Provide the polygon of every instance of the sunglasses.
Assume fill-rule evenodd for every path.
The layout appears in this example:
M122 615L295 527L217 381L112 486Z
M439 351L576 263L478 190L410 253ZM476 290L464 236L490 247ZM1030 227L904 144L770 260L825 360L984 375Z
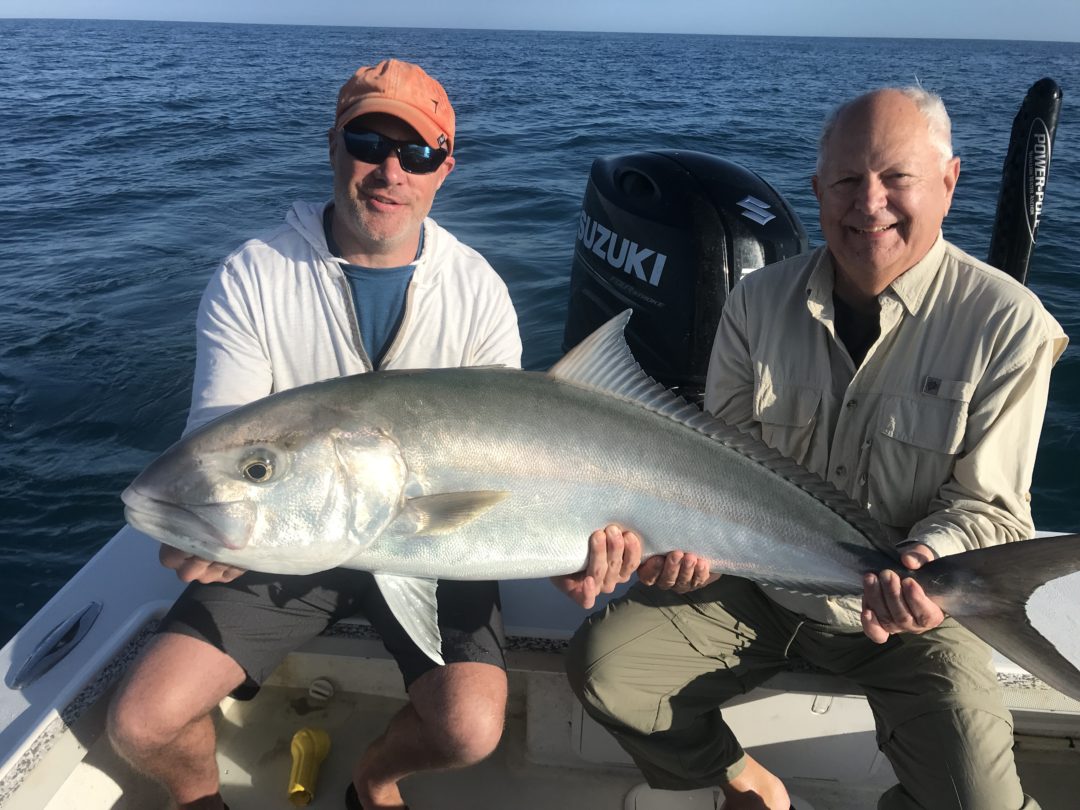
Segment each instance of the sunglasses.
M395 152L401 167L405 172L413 174L427 174L435 171L447 159L448 153L445 149L431 147L427 145L399 141L387 138L375 132L359 129L343 129L342 133L346 150L353 158L363 163L382 164L391 153Z

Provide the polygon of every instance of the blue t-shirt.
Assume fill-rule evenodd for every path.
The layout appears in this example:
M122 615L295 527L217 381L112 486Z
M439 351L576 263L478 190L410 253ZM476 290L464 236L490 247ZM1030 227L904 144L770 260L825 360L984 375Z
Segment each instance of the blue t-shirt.
M372 268L349 264L341 265L350 286L362 342L374 368L378 368L404 317L407 290L415 268L415 263L400 267L388 268ZM334 255L340 257L340 251L333 238L331 230L332 209L329 205L324 214L323 222L327 245ZM420 241L415 259L420 257L423 246L423 229L421 228Z

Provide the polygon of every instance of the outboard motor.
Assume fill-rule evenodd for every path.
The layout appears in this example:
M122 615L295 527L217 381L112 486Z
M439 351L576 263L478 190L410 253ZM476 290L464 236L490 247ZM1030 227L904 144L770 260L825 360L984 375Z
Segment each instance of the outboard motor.
M693 402L700 402L716 326L728 292L745 273L807 250L807 234L795 213L779 193L756 174L730 161L699 152L664 150L594 160L578 225L571 276L571 290L563 343L564 353L617 313L631 306L635 312L627 327L627 340L635 357L648 374Z

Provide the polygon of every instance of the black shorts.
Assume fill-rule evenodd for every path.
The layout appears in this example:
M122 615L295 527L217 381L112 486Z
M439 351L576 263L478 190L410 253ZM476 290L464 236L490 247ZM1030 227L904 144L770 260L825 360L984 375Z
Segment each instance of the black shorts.
M439 666L418 648L391 612L370 572L338 568L310 575L292 576L247 572L231 583L190 584L160 623L158 632L174 632L201 639L231 656L246 671L248 678L235 697L251 697L286 655L343 618L360 615L368 620L400 667L407 690L418 677ZM488 663L505 669L504 638L497 582L485 581L440 581L437 594L443 658L447 663L468 662Z

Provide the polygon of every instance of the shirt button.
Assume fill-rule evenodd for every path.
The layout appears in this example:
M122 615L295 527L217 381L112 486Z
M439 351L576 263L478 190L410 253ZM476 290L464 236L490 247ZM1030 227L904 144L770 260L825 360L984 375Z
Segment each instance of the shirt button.
M851 399L846 402L845 407L850 410L856 407L858 403L858 399Z
M868 438L864 441L863 446L864 448L868 448L871 447L872 443L872 438Z
M867 482L867 480L865 476L861 476L858 482L860 486L865 486Z
M839 465L834 469L835 474L839 477L845 476L847 471L845 465Z

